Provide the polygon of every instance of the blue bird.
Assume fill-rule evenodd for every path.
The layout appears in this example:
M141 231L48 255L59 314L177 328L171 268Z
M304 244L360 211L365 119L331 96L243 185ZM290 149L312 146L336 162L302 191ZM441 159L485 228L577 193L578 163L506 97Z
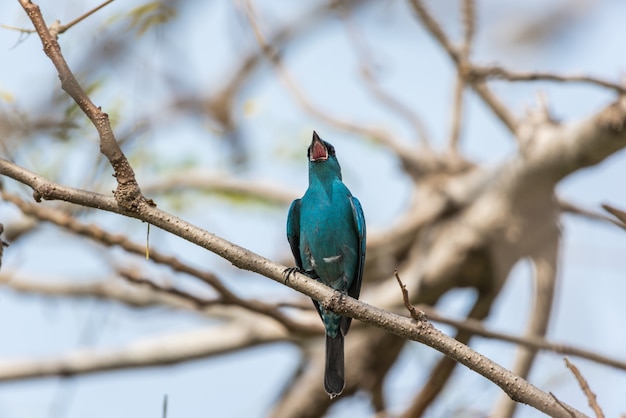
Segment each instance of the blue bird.
M341 170L332 145L322 140L314 131L313 137L307 153L309 161L309 186L303 197L294 201L289 210L287 222L287 237L298 268L286 270L287 275L296 270L354 298L359 297L365 259L366 239L366 227L361 205L357 198L353 197L342 181ZM352 318L342 316L321 307L318 301L312 300L325 326L326 340L326 355L324 385L325 391L333 398L341 394L345 386L344 369L344 337L348 332Z

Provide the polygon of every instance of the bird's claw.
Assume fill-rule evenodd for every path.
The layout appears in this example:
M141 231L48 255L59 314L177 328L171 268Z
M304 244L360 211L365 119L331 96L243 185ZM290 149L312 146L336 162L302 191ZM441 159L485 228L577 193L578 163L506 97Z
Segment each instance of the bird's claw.
M283 271L284 283L287 284L290 278L290 276L294 275L298 273L305 275L310 278L314 279L318 277L317 276L315 272L311 270L312 271L308 271L298 267L289 267L291 268L287 268Z
M283 272L284 283L286 284L289 282L290 276L294 275L296 273L304 273L304 271L298 267L289 267L291 268L286 268Z

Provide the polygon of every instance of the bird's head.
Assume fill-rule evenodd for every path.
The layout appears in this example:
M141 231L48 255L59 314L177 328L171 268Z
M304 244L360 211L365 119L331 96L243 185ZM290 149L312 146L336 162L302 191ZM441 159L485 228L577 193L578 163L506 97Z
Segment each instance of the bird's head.
M307 154L309 162L310 171L321 175L328 174L336 174L341 180L341 170L336 156L334 147L329 143L321 139L318 134L314 130L312 138L312 141L308 149Z

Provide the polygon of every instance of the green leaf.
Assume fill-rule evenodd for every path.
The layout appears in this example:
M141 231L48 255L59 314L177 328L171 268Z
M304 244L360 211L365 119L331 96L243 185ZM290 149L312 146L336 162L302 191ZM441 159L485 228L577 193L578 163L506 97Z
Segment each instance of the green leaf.
M137 33L137 36L141 36L149 29L154 26L166 23L176 17L176 10L167 5L158 1L153 1L134 8L128 13L131 20L127 29L135 29Z

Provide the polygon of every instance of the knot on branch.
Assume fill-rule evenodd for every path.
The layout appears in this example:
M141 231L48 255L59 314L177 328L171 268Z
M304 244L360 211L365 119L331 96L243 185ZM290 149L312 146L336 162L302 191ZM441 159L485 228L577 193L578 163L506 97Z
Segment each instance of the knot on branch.
M45 183L33 189L33 198L38 204L43 200L55 200L55 195L56 189L54 185Z
M330 297L327 298L321 303L324 308L339 314L338 310L340 311L343 305L347 294L338 290L335 290Z
M113 193L115 198L117 201L119 206L127 211L134 213L138 213L140 208L145 205L155 206L154 203L150 204L148 200L143 196L137 183L133 182L126 183L118 182L118 187Z

